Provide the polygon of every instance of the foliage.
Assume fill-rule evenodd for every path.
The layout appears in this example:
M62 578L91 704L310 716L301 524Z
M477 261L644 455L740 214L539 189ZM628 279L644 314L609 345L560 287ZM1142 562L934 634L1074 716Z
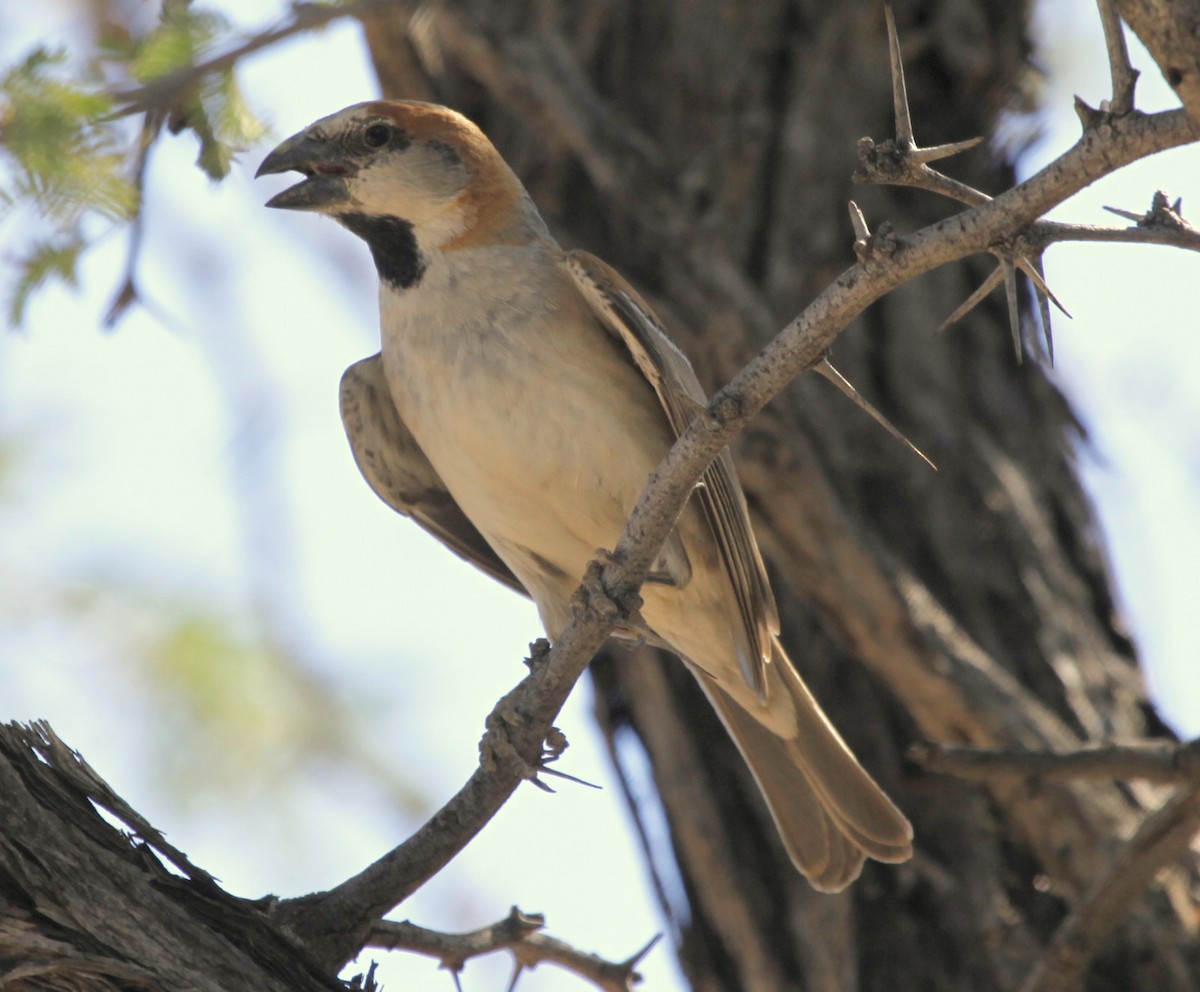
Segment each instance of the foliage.
M29 248L8 259L17 273L7 292L7 319L12 326L21 326L31 295L52 278L74 286L79 259L103 232L135 220L141 207L143 171L150 149L164 126L173 134L189 129L199 138L198 164L214 182L225 178L237 153L259 138L264 128L242 97L232 70L212 73L174 92L170 106L148 108L142 128L134 128L127 117L128 85L144 86L194 67L231 29L222 16L178 2L165 4L157 27L137 39L110 30L93 56L79 63L62 48L38 45L2 75L0 93L0 222L9 221L19 207L29 208L36 233L27 237Z

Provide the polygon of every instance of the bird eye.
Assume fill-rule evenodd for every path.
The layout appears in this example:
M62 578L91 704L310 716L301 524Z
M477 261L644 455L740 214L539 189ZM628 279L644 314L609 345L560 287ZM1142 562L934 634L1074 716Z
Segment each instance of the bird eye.
M368 127L365 131L364 136L364 140L367 146L373 148L380 148L387 144L391 136L391 129L387 124L377 123Z

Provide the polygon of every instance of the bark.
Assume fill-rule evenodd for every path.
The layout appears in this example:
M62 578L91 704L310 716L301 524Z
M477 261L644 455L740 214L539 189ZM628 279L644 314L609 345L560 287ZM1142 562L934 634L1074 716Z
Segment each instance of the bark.
M1009 989L1021 984L1055 929L1163 792L1100 782L958 781L921 772L904 753L918 739L982 746L1072 747L1082 741L1162 735L1115 605L1095 519L1073 467L1086 433L1038 363L1015 364L1000 295L943 337L932 332L990 271L991 260L937 271L889 296L840 338L833 359L941 468L935 475L819 381L803 380L773 404L737 445L739 468L772 570L790 654L864 762L916 823L919 855L906 867L871 866L848 894L814 894L788 865L750 779L691 680L674 660L613 650L593 666L598 710L620 774L636 780L643 751L671 825L671 849L645 844L684 967L695 989ZM445 101L480 122L516 169L562 241L599 253L643 288L713 389L852 260L845 202L853 195L871 220L909 231L954 209L924 193L850 187L857 138L893 133L882 13L874 1L825 5L792 0L612 0L606 3L508 1L369 20L367 37L386 96ZM898 11L918 142L925 146L993 132L1002 112L1027 111L1037 80L1028 62L1027 5L975 0L935 0ZM1168 874L1131 909L1087 974L1088 989L1192 989L1200 968L1187 917L1194 863ZM973 186L996 193L1012 184L1011 149L990 146L957 158L949 170Z
M0 727L0 961L0 988L8 992L155 992L168 989L219 992L256 988L276 992L328 992L346 989L328 969L314 963L266 916L271 900L248 901L226 894L210 876L194 867L124 803L44 725L28 728L12 724ZM96 809L100 804L117 816L131 833L118 832Z

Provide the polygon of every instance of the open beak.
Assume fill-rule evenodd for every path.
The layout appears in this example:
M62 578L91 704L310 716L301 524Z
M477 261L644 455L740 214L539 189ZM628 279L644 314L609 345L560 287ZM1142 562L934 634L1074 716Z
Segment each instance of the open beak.
M350 201L346 178L350 172L337 145L307 132L301 132L287 139L269 153L256 171L255 178L292 171L302 173L306 178L299 183L277 194L267 201L266 206L273 208L321 211Z

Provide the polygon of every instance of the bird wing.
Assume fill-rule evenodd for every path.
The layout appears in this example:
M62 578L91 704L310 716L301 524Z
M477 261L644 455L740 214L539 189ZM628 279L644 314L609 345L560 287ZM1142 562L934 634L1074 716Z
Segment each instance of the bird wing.
M630 355L655 390L676 436L684 432L699 408L707 404L707 397L687 358L673 345L655 314L635 290L609 265L584 251L566 252L565 266L602 324L624 344ZM752 650L738 655L746 683L762 697L766 684L764 667L772 656L773 638L779 627L777 609L761 555L752 534L745 497L738 483L732 457L726 448L704 472L698 497L718 547L736 597L747 641Z
M400 417L387 384L379 353L350 366L342 376L340 388L341 415L355 462L374 492L393 509L408 517L465 560L518 593L528 595L524 587L462 511Z

